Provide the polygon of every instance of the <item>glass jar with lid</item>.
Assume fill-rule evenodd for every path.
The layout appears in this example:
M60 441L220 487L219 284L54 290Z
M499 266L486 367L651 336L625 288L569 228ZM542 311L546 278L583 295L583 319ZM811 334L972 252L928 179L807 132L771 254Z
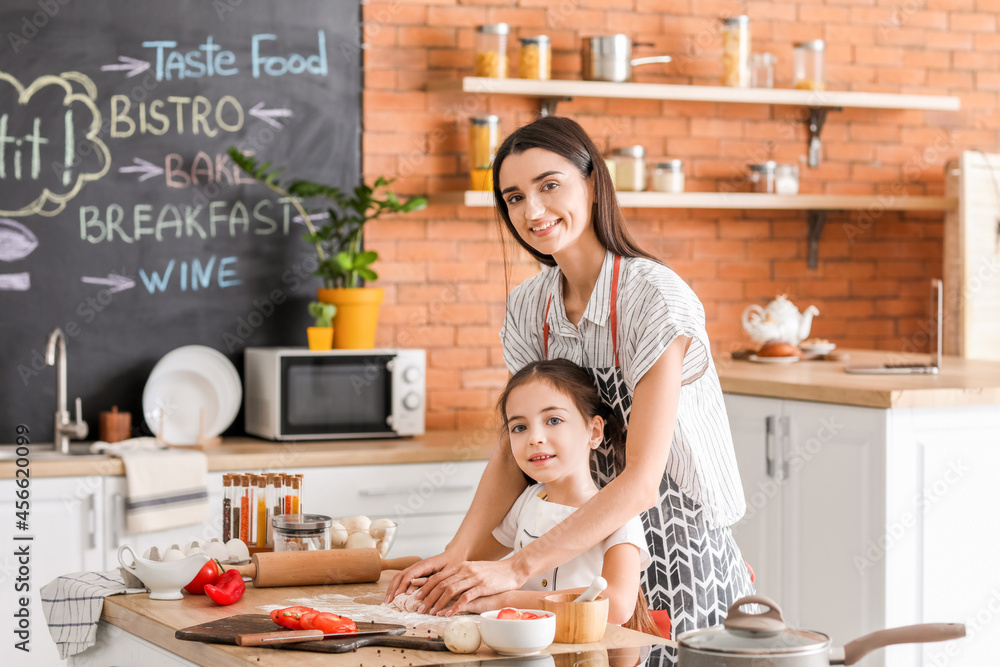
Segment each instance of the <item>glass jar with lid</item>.
M721 82L723 86L740 87L750 87L750 26L749 17L744 15L722 19L722 43L723 51L722 60L723 70Z
M795 89L816 90L825 90L825 41L817 39L794 44L793 53L793 80Z
M651 181L653 190L658 192L671 193L680 193L684 192L684 185L685 179L682 160L677 159L672 160L657 162L653 164Z
M505 23L481 25L476 28L475 41L475 77L505 78L508 76L509 66L507 51L507 40L509 33L509 26Z
M798 194L799 188L799 170L797 165L793 164L780 164L775 167L774 173L775 175L775 183L774 190L776 194L789 195L793 195Z
M492 163L499 146L499 117L495 115L470 118L470 190L492 191Z
M328 516L315 514L285 514L272 517L274 552L289 551L302 551L325 550L331 549L331 541L330 530L332 523L332 518Z
M547 80L551 79L551 46L549 37L545 35L538 35L520 38L520 44L518 78L527 79Z
M753 192L758 193L775 193L775 172L777 165L775 161L768 161L763 163L749 165L750 173L750 180L753 185Z
M755 53L751 54L751 87L760 88L774 88L774 65L777 59L773 54L765 52L766 53Z
M615 164L615 182L616 190L623 191L644 191L646 182L645 149L641 144L613 149L612 154Z

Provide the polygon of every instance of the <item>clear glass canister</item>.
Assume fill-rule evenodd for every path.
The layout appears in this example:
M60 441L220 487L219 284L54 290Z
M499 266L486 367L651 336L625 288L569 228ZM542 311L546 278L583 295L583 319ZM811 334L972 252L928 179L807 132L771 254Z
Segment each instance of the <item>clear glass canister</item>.
M509 26L505 23L478 25L475 36L475 77L507 78L509 70L509 63L507 51L507 41L509 33Z
M284 514L272 517L274 544L274 551L302 551L327 550L331 548L330 528L333 520L329 516L312 514Z
M753 191L756 193L775 193L775 178L776 162L772 161L768 161L763 163L749 165L750 171L750 179L753 185Z
M772 53L755 53L751 54L751 87L760 88L774 88L774 66L777 59Z
M684 192L684 184L685 178L683 168L683 164L681 160L675 159L667 161L655 163L652 170L652 189L659 192L672 193L680 193Z
M791 164L784 164L780 165L776 165L774 172L775 176L775 194L792 195L798 194L799 188L799 170L797 165Z
M616 190L623 191L641 191L645 190L646 177L645 160L644 162L645 151L644 147L639 145L618 148L611 152L615 163L615 180Z
M793 50L793 80L795 89L816 90L825 90L825 42L821 40L812 40L804 42L796 43Z
M722 19L722 41L723 51L722 60L723 70L721 82L723 86L740 87L750 87L750 26L749 17L744 15Z
M492 190L492 163L499 145L499 117L495 115L470 118L470 186L472 190L488 191Z
M548 36L543 35L520 38L519 67L518 78L545 80L551 79L551 44Z

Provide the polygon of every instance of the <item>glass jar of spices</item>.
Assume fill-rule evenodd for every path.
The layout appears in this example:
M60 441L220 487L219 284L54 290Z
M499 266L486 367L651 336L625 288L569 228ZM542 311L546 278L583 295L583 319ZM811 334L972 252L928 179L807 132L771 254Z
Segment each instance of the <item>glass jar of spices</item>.
M652 188L654 191L667 193L680 193L684 192L684 183L685 179L682 160L677 159L655 163L652 170Z
M612 151L612 155L615 162L615 183L617 191L644 191L646 182L646 173L644 157L645 151L644 147L639 145L618 148Z
M489 191L493 190L492 181L492 163L499 145L499 117L495 115L470 118L470 190Z
M727 18L722 21L723 70L721 82L723 86L740 87L750 87L750 26L749 17L744 15Z
M795 89L814 90L825 90L825 42L819 39L797 43L793 47L793 80Z
M551 80L551 44L548 36L544 35L533 36L520 38L520 51L518 77L524 79Z
M507 40L509 33L509 26L505 23L481 25L476 28L475 41L475 77L507 78L509 70L509 64L507 52Z
M308 514L285 514L272 517L274 545L274 552L289 551L303 551L326 550L331 548L330 528L332 524L331 516Z

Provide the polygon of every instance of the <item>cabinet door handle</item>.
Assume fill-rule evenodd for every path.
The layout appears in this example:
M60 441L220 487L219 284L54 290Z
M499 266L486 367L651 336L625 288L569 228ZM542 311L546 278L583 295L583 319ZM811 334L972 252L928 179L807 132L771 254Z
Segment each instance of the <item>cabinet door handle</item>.
M123 523L124 511L123 513L124 503L124 499L122 493L114 493L112 503L113 507L112 528L112 548L117 549L120 545L120 529Z
M781 418L781 445L779 449L781 454L781 469L782 479L787 479L789 475L790 446L791 440L791 424L789 415Z
M774 425L775 419L772 415L765 418L765 458L766 472L767 476L775 478L775 462L773 453L775 441Z
M97 549L97 524L96 499L95 494L89 494L87 499L88 511L88 549Z
M417 487L387 487L371 489L362 489L358 492L361 497L381 497L399 495L406 495L412 493ZM476 488L472 485L453 485L449 486L443 486L434 488L434 492L458 493L471 491Z

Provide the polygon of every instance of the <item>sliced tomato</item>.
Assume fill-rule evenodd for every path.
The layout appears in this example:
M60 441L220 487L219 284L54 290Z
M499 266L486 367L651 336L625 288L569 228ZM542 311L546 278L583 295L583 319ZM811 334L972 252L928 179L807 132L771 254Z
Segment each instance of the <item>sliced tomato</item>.
M332 613L326 612L318 614L311 619L313 627L322 631L326 634L343 633L351 633L359 631L356 624L352 619L345 616L339 616Z
M517 620L521 618L520 612L513 608L503 608L497 614L496 618L502 620Z
M302 630L312 630L317 628L312 621L322 612L311 611L302 614L299 619Z
M308 607L298 606L289 607L277 610L271 613L271 618L279 625L286 628L294 630L299 630L303 629L300 621L302 615L308 613L316 613L314 609Z
M532 612L522 611L520 614L520 620L535 620L543 617L538 615Z

